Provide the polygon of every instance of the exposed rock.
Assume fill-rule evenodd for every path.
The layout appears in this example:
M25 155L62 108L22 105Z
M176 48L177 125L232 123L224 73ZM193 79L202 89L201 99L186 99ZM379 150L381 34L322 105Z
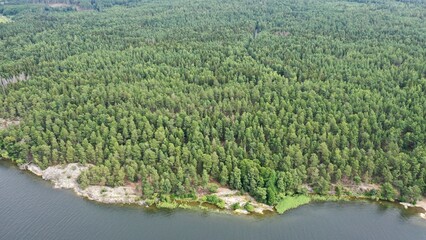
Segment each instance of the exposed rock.
M246 210L242 209L236 209L234 212L234 213L239 214L245 214L246 215L250 213Z
M413 207L415 206L409 203L404 202L400 202L401 205L404 206L405 209L408 209L408 207Z
M140 195L133 186L123 186L114 188L105 186L90 186L85 189L80 188L77 180L82 171L87 170L91 165L83 165L75 163L72 163L67 165L63 165L51 166L44 170L40 169L36 164L30 164L24 165L26 169L46 180L53 182L54 188L73 189L76 194L94 201L105 203L128 204L136 204L143 205L146 203L140 199Z
M141 200L141 194L136 190L135 186L128 185L114 188L106 186L89 186L84 189L80 188L77 180L82 171L86 170L91 166L74 163L63 165L51 166L44 170L40 169L37 165L31 163L29 164L21 165L21 169L26 169L46 180L50 181L54 184L54 188L73 189L76 194L94 201L105 203L126 204L132 204L145 205L145 201ZM225 210L233 211L232 205L238 203L242 208L246 203L250 203L254 208L254 212L261 214L266 210L273 211L272 207L265 204L259 203L253 198L247 194L241 194L237 191L222 187L218 189L218 192L214 194L225 201ZM240 214L249 214L249 212L243 209L238 209L233 212Z
M30 171L36 175L38 176L42 176L43 174L43 170L36 165L34 164L29 164L25 165L21 165L26 167L21 167L21 169L26 169Z
M52 181L54 183L54 187L57 188L71 189L78 188L79 186L77 182L77 179L81 172L88 169L88 166L84 166L76 163L72 163L64 166L59 166L49 167L45 170L44 170L42 175L43 179Z
M425 212L426 210L426 198L421 199L423 200L417 202L415 206L418 207L423 208Z
M373 184L361 183L358 187L359 190L363 192L367 192L373 190L380 190L380 186L376 184Z
M347 189L354 193L360 194L364 194L372 190L376 190L376 191L380 190L380 185L377 184L361 183L357 185L358 184L354 184L346 183L348 184L343 184L342 186ZM334 183L333 185L335 186Z
M254 212L261 214L265 211L274 211L272 207L268 205L261 203L258 202L252 197L247 194L240 194L239 191L221 187L222 188L218 188L217 193L213 193L225 202L225 209L232 210L232 206L236 203L238 203L242 208L246 203L250 203L254 208ZM248 214L249 213L245 210L240 209L233 212L244 214Z
M127 204L135 204L144 205L145 202L140 199L140 196L134 188L126 186L111 188L113 187L99 186L90 186L85 189L78 188L74 189L77 194L81 196L86 197L90 200L92 200L104 203Z
M426 219L426 198L425 198L422 200L417 202L416 205L410 204L412 203L400 202L400 204L404 206L405 210L406 209L410 207L415 207L422 208L425 213L420 213L420 217L423 217L421 218Z

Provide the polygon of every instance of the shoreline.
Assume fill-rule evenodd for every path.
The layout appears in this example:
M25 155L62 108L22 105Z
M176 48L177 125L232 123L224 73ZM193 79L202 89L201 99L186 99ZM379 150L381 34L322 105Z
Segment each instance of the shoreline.
M165 203L159 202L148 204L148 200L142 199L140 191L137 191L134 185L128 184L124 186L116 187L101 186L91 185L84 189L80 188L77 179L82 171L86 170L92 165L84 165L77 163L73 163L62 165L51 166L44 170L33 163L18 166L22 170L28 171L40 177L44 180L52 182L55 189L70 189L77 195L92 201L107 204L131 204L148 208L154 207L160 209L164 208L172 209L177 208L206 210L223 213L239 215L253 215L278 214L276 208L262 203L258 203L255 199L247 194L240 194L237 190L233 190L223 187L219 187L217 192L209 194L205 193L198 194L196 199L178 199L171 203ZM419 214L421 218L426 220L426 197L415 205L403 202L396 202L401 205L406 209L411 208L418 208L422 210ZM219 198L224 204L220 207L205 200L207 195L213 195ZM334 201L346 198L332 198L333 196L324 197L312 196L310 202L321 201L322 197L326 200ZM347 196L346 199L365 199L365 197L359 196ZM253 208L250 212L243 207L247 204L251 204ZM239 204L239 208L233 209L234 204Z
M153 204L148 204L148 200L142 199L140 191L137 191L135 186L131 184L118 187L114 187L91 185L84 189L80 188L77 179L82 171L87 170L90 166L77 163L73 163L62 165L51 166L43 170L35 164L30 163L19 166L20 170L28 171L40 177L44 180L52 182L55 189L70 189L77 195L92 201L107 204L132 204L145 207L169 208L170 209L176 208L209 210L217 212L241 215L263 215L271 212L276 213L273 207L262 203L258 203L255 199L247 194L239 194L238 190L233 190L223 187L219 187L217 192L209 194L205 193L198 194L196 199L178 199L172 203L157 202ZM214 195L223 201L223 206L219 207L205 200L207 195ZM253 210L248 212L243 206L248 203L253 206ZM234 210L233 205L237 203L240 205L240 208Z

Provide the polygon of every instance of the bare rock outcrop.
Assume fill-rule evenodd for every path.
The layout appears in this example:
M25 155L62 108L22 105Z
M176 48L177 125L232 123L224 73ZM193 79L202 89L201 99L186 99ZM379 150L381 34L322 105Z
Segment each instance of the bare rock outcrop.
M218 188L218 191L214 194L225 202L225 209L230 210L232 210L232 206L237 203L242 207L246 204L249 203L254 207L254 212L259 214L263 214L264 211L274 211L272 207L268 205L261 203L258 202L252 197L247 194L240 194L239 191L221 187L222 188ZM238 209L233 212L240 214L248 214L249 212L243 209Z
M64 165L51 166L44 170L34 164L28 164L23 167L36 175L40 176L44 179L50 181L54 184L54 188L71 189L78 195L94 201L105 203L126 204L135 204L144 205L145 203L140 197L140 195L136 189L132 186L109 187L105 186L90 186L84 189L80 188L77 180L82 171L86 170L91 166L75 163Z

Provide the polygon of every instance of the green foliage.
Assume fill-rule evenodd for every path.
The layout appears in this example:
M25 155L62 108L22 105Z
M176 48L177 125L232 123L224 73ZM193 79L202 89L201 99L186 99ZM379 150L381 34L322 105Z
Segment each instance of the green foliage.
M182 209L192 209L193 207L189 205L185 204L179 204L178 207Z
M216 193L218 190L219 186L217 184L213 183L209 183L207 186L208 191L211 193Z
M426 4L391 1L368 1L363 4L337 0L278 1L272 0L267 3L246 0L226 1L136 1L132 0L58 1L48 2L72 5L59 10L40 1L14 0L0 6L0 13L14 21L0 26L0 79L11 79L24 73L30 80L0 86L0 119L22 119L20 126L8 128L0 132L0 154L17 162L32 161L44 168L51 165L75 162L96 165L78 178L82 188L94 184L119 186L131 181L140 184L143 196L150 199L155 193L176 195L195 194L199 187L209 188L208 181L215 181L251 195L258 200L272 205L278 202L279 196L303 193L305 184L312 186L317 193L327 195L333 183L352 184L367 182L384 184L381 195L387 199L399 197L413 202L426 192L426 119L424 115L426 103L425 59L426 55L424 24Z
M159 199L161 203L162 202L168 202L168 203L172 202L171 196L168 194L161 194Z
M77 178L79 184L82 189L86 189L90 184L91 181L90 181L88 177L88 173L86 172L82 172L78 178L78 180Z
M252 213L250 212L254 212L255 209L253 205L249 202L248 202L244 205L244 209L249 212Z
M384 183L381 187L381 198L389 201L393 201L395 198L397 193L396 191L390 183Z
M156 207L162 209L160 208L167 209L174 209L178 207L179 205L177 203L173 202L160 202L162 201L156 203Z
M309 203L311 200L311 198L307 196L301 195L297 196L289 196L285 197L281 200L278 203L275 207L275 208L279 214L281 214L290 209L296 208L302 205Z
M402 195L401 200L404 201L409 202L413 204L414 204L418 203L416 202L422 199L421 191L419 187L417 186L411 186L409 187L401 193Z
M234 210L241 209L241 207L239 203L237 202L231 205L231 209Z
M215 205L220 208L222 209L225 208L225 202L221 199L215 195L207 195L203 197L202 200L211 204Z
M157 199L151 198L149 198L145 200L145 203L149 206L151 206L155 204L156 200Z
M5 23L11 22L10 21L10 19L4 16L0 15L0 24Z
M367 191L364 195L371 198L372 199L380 199L380 191L374 190L376 189L372 189L368 191Z
M329 181L328 181L322 177L318 180L318 182L314 184L314 191L318 194L322 195L326 195L328 194L330 190L330 186Z
M335 194L337 197L341 197L342 196L344 192L342 191L344 191L342 185L339 184L335 186L334 191L335 189Z

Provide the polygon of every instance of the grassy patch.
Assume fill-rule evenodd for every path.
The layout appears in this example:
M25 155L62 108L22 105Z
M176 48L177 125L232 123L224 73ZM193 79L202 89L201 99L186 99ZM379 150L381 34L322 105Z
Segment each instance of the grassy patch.
M336 196L332 195L327 195L323 196L317 195L312 195L311 198L312 201L335 201L342 200L345 198L340 198Z
M3 23L7 23L12 21L8 18L4 16L0 15L0 24Z
M311 201L310 197L302 195L298 196L286 197L279 202L275 207L278 213L281 214L290 209L297 208L297 207L308 203Z
M215 195L206 195L205 197L204 195L202 199L201 197L201 201L203 201L214 205L221 209L224 209L225 207L225 202L221 199Z
M178 204L174 202L159 202L156 204L157 208L170 209L174 209L178 207Z
M179 204L178 207L182 209L192 209L192 207L188 205L184 204Z

